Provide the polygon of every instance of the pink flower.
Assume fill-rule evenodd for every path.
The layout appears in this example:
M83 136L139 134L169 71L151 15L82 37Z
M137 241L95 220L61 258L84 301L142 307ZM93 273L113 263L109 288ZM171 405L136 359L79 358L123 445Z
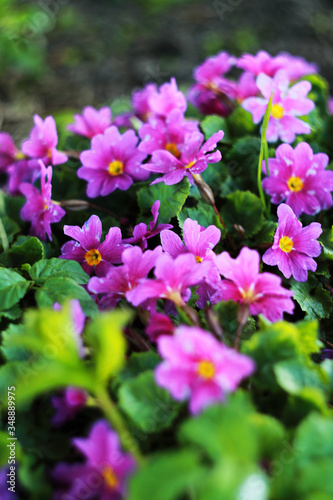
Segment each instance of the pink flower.
M110 228L103 243L100 243L102 232L102 223L98 216L92 215L84 224L82 228L78 226L64 226L64 233L75 240L70 241L64 244L61 249L62 254L59 258L74 260L80 263L85 272L90 275L95 272L97 276L104 276L113 264L120 264L122 253L127 245L122 244L122 239L121 230L117 227Z
M220 286L216 294L214 303L220 300L233 300L241 304L247 304L252 315L262 314L269 320L273 322L282 319L283 312L292 313L294 309L294 304L290 297L294 294L281 286L281 279L276 275L269 273L259 273L259 267L260 257L258 252L244 247L236 259L232 259L227 252L222 252L216 259L216 264L220 272L226 279L221 281Z
M322 232L321 224L314 222L308 226L303 228L301 223L289 206L285 204L281 204L277 210L279 224L275 234L273 246L265 252L262 259L264 263L272 266L277 265L279 269L286 278L290 278L291 274L298 281L303 282L307 280L308 274L307 270L316 271L317 265L312 257L318 257L322 251L321 246L317 239Z
M16 161L24 158L24 155L17 149L13 140L10 134L4 132L0 132L0 172L5 172L9 166L16 162Z
M158 339L158 349L164 360L155 370L155 379L157 384L168 390L175 399L182 401L190 398L190 409L192 413L197 414L207 407L214 403L223 402L227 394L235 391L242 379L250 375L255 369L254 362L249 358L222 344L209 333L196 327L180 326L173 336L163 336Z
M111 111L109 107L104 107L98 110L90 106L88 106L83 109L82 115L78 114L74 114L74 124L72 124L67 127L69 131L86 137L91 138L98 134L103 133L111 124Z
M237 100L239 103L248 97L257 96L259 92L256 82L255 77L252 73L248 72L244 72L240 77L237 86Z
M162 335L174 335L175 327L170 317L162 313L155 312L151 314L150 321L145 330L146 333L151 341L154 342Z
M283 69L291 80L295 80L303 76L315 73L317 73L318 69L314 63L308 63L304 58L293 56L287 53L282 53L274 57L273 57L265 51L259 51L255 56L250 54L244 54L237 62L236 66L254 74L258 76L261 72L269 76L274 76L278 70Z
M180 149L181 156L178 158L168 151L159 150L154 152L150 161L142 167L153 172L163 173L164 175L154 180L151 184L163 182L167 185L172 185L180 182L186 175L192 183L192 174L198 174L204 171L207 167L209 163L215 163L221 160L221 154L218 150L217 152L206 154L216 148L218 142L223 138L224 132L221 130L214 134L204 143L204 135L198 132L186 135L185 139L185 143Z
M184 113L187 107L187 103L184 94L178 90L177 85L175 78L171 78L170 83L164 83L157 92L151 92L148 98L148 102L150 107L151 112L160 117L165 118L169 115L169 113L175 109L177 109Z
M295 140L296 134L308 134L312 131L310 125L297 117L307 115L313 110L315 106L314 102L306 97L311 89L311 83L307 81L303 81L295 84L289 89L289 79L287 73L283 70L279 70L273 78L261 73L256 80L257 86L264 97L249 97L242 102L242 107L251 113L255 124L259 123L263 118L272 92L273 94L273 103L270 117L267 129L266 138L268 142L276 142L279 138L284 142L291 143Z
M52 397L51 401L53 406L56 411L51 420L51 422L54 426L59 427L68 421L74 419L78 411L84 407L87 401L88 397L88 393L84 390L73 387L68 387L63 391L61 395Z
M174 227L170 224L160 224L156 226L157 221L159 213L160 204L160 200L156 200L152 206L151 210L153 217L153 221L149 221L149 229L147 229L147 225L144 223L140 223L134 227L133 233L133 237L129 238L123 240L124 243L133 244L138 244L144 251L147 247L147 239L151 238L159 233L164 230L169 229Z
M148 120L149 116L153 113L152 109L150 105L150 97L155 95L158 93L157 86L152 83L148 84L142 89L133 92L132 97L132 105L134 112L135 116L144 122Z
M328 155L322 153L314 154L310 146L306 143L302 142L294 149L289 145L280 145L276 150L276 158L269 159L269 176L264 179L262 184L265 192L272 196L272 202L278 204L285 200L287 205L291 207L297 217L303 213L314 214L323 209L329 209L332 205L332 197L330 193L333 189L333 172L325 169L329 161ZM266 165L263 165L263 170L266 174Z
M194 77L197 83L191 88L188 94L188 98L191 103L199 109L202 114L216 114L222 116L228 116L232 110L230 99L236 98L236 91L237 87L235 83L223 77L223 75L230 70L236 59L230 56L225 52L221 52L215 56L207 59L199 66L194 70Z
M212 250L220 240L221 236L221 231L216 226L212 225L208 226L206 229L198 224L198 222L187 217L183 225L183 236L185 245L177 234L169 230L165 230L161 232L161 241L163 250L174 258L181 254L190 253L194 255L197 262L200 263L204 261L208 261L212 262L215 254Z
M31 233L40 239L45 240L47 235L52 242L50 223L59 222L65 214L65 210L51 200L52 188L51 182L52 176L52 168L50 165L47 169L41 160L39 163L41 170L41 191L31 184L27 183L22 183L20 186L20 192L28 199L21 210L21 218L26 221L31 221Z
M185 121L183 113L178 109L171 111L165 120L155 118L151 118L148 123L144 124L139 131L139 135L142 141L139 145L139 150L147 154L151 154L158 150L166 150L173 154L178 159L181 155L180 150L184 143L186 134L190 133L199 132L198 122L194 121Z
M43 122L41 117L36 114L34 117L35 126L31 130L29 139L25 140L22 144L22 152L28 157L36 159L41 159L45 165L51 164L52 165L56 165L64 163L68 160L67 156L63 153L58 151L56 147L58 143L58 138L55 121L53 117L48 115Z
M92 138L91 149L81 153L80 158L83 165L78 171L78 177L88 181L87 194L90 197L105 196L117 189L126 190L133 184L133 180L146 180L149 176L148 172L142 168L142 162L147 156L136 148L138 139L133 130L128 130L122 136L116 127L112 126L105 130L104 134L98 134Z
M165 253L157 258L154 274L155 273L156 280L149 279L145 280L135 289L128 292L127 298L135 307L148 299L154 299L161 298L169 300L178 306L183 306L189 299L191 295L190 287L200 284L203 280L210 266L208 262L197 263L195 257L191 254L180 255L175 259Z
M125 250L122 255L122 259L123 265L118 267L111 268L105 277L99 278L94 277L89 281L88 290L95 294L102 294L102 298L99 303L100 308L114 308L121 298L125 298L132 303L131 295L142 281L144 281L148 274L155 265L158 257L162 254L162 249L159 245L153 251L147 250L144 252L138 247L129 248Z
M134 458L131 455L122 453L118 436L109 426L107 422L102 420L96 422L91 429L88 438L77 438L73 439L73 443L77 450L79 450L85 458L85 462L71 464L59 463L54 470L52 475L59 485L59 489L55 498L58 500L62 500L66 498L81 499L83 494L86 500L92 500L98 498L102 500L120 500L126 496L126 485L128 477L134 472L136 465Z
M333 98L331 97L329 97L328 102L328 111L330 115L333 115Z

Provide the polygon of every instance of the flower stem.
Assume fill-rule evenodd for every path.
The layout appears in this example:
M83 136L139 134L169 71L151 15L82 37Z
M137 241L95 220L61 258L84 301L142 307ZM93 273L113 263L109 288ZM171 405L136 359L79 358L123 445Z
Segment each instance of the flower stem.
M98 404L103 411L105 415L108 419L114 429L118 434L122 445L124 449L131 453L137 460L138 464L142 465L144 461L144 457L142 456L138 446L135 440L130 433L127 427L121 414L114 403L110 398L105 388L101 386L95 393L96 400Z
M0 238L2 245L4 251L8 250L9 246L9 243L6 231L1 218L0 219Z

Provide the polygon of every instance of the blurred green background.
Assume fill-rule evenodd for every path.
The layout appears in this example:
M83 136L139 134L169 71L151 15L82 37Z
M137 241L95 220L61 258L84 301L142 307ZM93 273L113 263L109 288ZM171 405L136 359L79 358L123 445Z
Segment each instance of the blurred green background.
M254 53L262 48L274 54L284 50L319 64L323 75L331 82L333 78L333 8L330 0L209 0L89 0L0 0L0 129L10 131L17 141L26 136L31 126L33 113L62 115L79 110L87 104L98 106L108 103L117 111L126 107L131 90L150 81L160 84L174 76L184 89L192 83L192 69L206 57L225 49L238 56L245 51Z

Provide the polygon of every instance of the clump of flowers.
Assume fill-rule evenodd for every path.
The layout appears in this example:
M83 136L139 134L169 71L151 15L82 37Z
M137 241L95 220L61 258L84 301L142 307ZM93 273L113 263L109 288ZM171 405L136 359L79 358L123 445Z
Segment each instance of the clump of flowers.
M162 336L158 338L158 349L164 360L157 368L155 372L156 382L170 392L175 399L182 401L186 399L190 399L190 409L192 413L197 414L212 403L224 401L228 393L235 391L242 379L250 375L254 370L255 366L251 359L218 342L211 334L198 328L182 326L178 328L173 336Z
M299 216L304 213L313 215L323 209L327 209L332 206L333 172L326 169L329 159L327 155L323 153L318 153L314 154L309 144L302 142L293 149L290 145L280 145L276 150L276 157L268 159L268 166L269 176L264 179L262 183L264 189L272 198L273 203L278 204L285 200L286 204L290 206L295 214ZM267 173L266 165L263 165L263 172Z
M111 109L107 107L104 107L99 110L94 109L92 106L87 106L82 110L82 115L78 114L74 114L74 124L70 124L67 129L72 132L86 137L91 138L98 134L102 134L107 128L111 126Z

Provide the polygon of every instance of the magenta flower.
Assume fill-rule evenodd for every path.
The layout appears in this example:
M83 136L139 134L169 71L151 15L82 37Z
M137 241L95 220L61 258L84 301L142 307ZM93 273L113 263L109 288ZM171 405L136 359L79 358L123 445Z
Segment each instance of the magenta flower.
M330 115L333 115L333 98L331 97L329 97L328 102L328 111Z
M315 105L313 101L307 98L307 96L312 87L310 82L306 81L302 81L289 88L289 81L287 73L283 70L279 70L273 78L261 73L256 80L257 86L264 97L249 97L242 102L241 106L252 114L252 117L255 124L259 123L263 118L271 95L273 92L273 104L266 134L266 138L268 142L276 142L279 138L284 142L291 143L295 140L296 134L308 134L312 131L310 125L297 117L307 115L314 109Z
M332 197L330 193L333 189L333 172L325 169L329 161L328 155L321 153L313 154L311 147L304 142L297 145L295 149L288 145L280 145L276 150L276 158L272 158L268 160L269 168L269 176L264 179L262 183L264 189L272 198L272 203L278 204L285 200L287 205L291 207L297 217L304 213L313 215L323 209L329 209L332 205ZM263 170L266 174L266 165L263 165Z
M22 207L20 215L23 220L31 222L31 233L42 240L46 240L47 235L52 242L51 229L50 224L60 221L66 213L64 209L51 200L52 188L51 182L52 178L52 168L50 165L47 169L41 160L39 161L41 172L41 191L31 184L27 183L22 183L20 186L20 191L27 199L26 204Z
M319 72L316 64L312 63L308 63L304 58L293 56L287 53L282 53L274 57L273 57L265 51L259 51L255 56L250 54L243 54L236 64L236 66L243 69L248 72L250 72L257 76L261 73L263 73L269 76L274 76L277 72L279 70L283 69L291 80L296 80L300 77Z
M202 114L216 114L222 116L228 116L232 110L230 99L236 98L237 87L235 83L223 77L223 75L228 72L237 60L225 52L221 52L215 56L207 59L199 66L194 70L194 77L197 83L191 88L188 94L188 98L191 103L199 109Z
M215 254L212 250L220 240L221 236L221 231L216 226L212 225L208 226L206 229L198 224L198 222L187 217L183 225L183 236L185 245L177 234L169 230L165 230L161 232L161 241L163 250L174 258L181 254L190 253L194 255L197 262L210 261L214 258Z
M158 349L164 360L155 370L155 379L157 384L168 390L175 399L182 401L190 398L190 409L193 414L197 414L207 407L214 403L225 401L226 395L236 390L240 382L254 371L255 367L254 362L248 357L222 344L209 333L196 327L180 326L176 331L174 336L163 336L158 339Z
M147 239L151 238L156 235L167 229L173 228L172 224L160 224L156 226L157 221L159 213L160 204L160 200L156 200L152 206L151 211L154 220L149 222L149 229L145 223L140 223L134 227L133 233L133 237L129 238L123 240L124 243L133 244L138 244L144 251L147 247Z
M146 122L151 114L153 113L152 109L150 105L150 97L157 95L158 91L156 85L152 83L148 84L142 89L133 92L131 101L134 112L134 115L138 117L141 121Z
M151 118L148 123L144 124L139 131L139 135L142 141L139 145L139 150L147 154L151 154L158 150L165 150L170 152L178 159L181 155L180 150L185 141L185 136L190 133L199 132L198 122L194 121L186 121L182 112L178 109L173 109L169 114L165 120L155 118Z
M88 393L84 390L78 388L72 387L68 387L63 391L61 395L52 397L51 401L53 406L56 411L51 420L51 423L56 427L60 427L66 422L70 420L74 419L79 410L83 408L86 404L88 397Z
M187 103L184 94L177 88L177 84L175 78L171 78L170 83L165 83L161 86L157 92L151 92L148 99L149 106L152 113L159 117L166 118L169 114L169 113L175 109L177 109L184 113L187 107Z
M292 313L294 309L294 304L290 297L294 294L281 286L281 279L276 275L269 273L259 273L259 269L260 257L258 252L244 247L236 259L232 259L227 252L222 252L216 259L216 264L221 274L226 279L221 281L220 285L218 290L213 298L215 303L221 300L233 300L241 304L247 304L252 315L262 314L269 320L273 322L282 319L283 312Z
M105 130L104 134L98 134L92 138L91 149L81 153L80 158L83 165L78 171L78 177L88 181L87 194L90 197L105 196L117 189L126 190L133 184L133 180L143 181L149 177L149 173L143 168L142 162L147 156L137 149L138 138L133 130L128 130L122 136L116 127L112 126Z
M303 228L301 223L289 206L285 204L281 204L277 210L279 224L274 237L274 242L272 247L266 251L262 258L263 262L272 266L277 265L279 269L286 278L290 278L291 274L298 281L302 282L307 280L308 274L307 270L316 271L317 265L312 257L318 257L322 249L320 243L316 241L322 232L321 224L314 222L308 226Z
M114 308L121 299L125 298L132 303L131 294L138 286L138 285L144 281L148 274L155 265L158 258L162 254L162 249L159 245L153 251L147 250L144 253L140 247L129 248L123 251L122 258L123 266L115 267L110 269L105 277L99 278L94 277L89 281L88 290L95 294L103 294L99 304L100 308Z
M90 106L86 106L83 110L82 115L78 114L74 114L74 124L71 124L67 127L69 131L86 137L91 138L98 134L103 133L111 124L111 109L108 107L104 107L98 110Z
M120 500L126 496L126 485L128 477L133 473L136 467L136 463L132 455L122 453L118 436L109 426L105 421L98 421L93 426L87 438L79 438L73 439L73 445L85 456L85 462L73 464L59 463L53 471L53 477L58 483L60 488L57 493L56 499L61 500L65 498L92 500L97 498L103 500Z
M145 300L161 298L169 300L178 306L183 306L189 299L191 295L190 287L200 284L203 280L211 264L207 262L198 263L192 254L183 254L174 259L169 255L163 254L157 258L154 274L155 274L156 280L147 279L134 289L127 293L127 299L135 306L142 304Z
M34 159L41 159L45 165L56 165L64 163L68 160L67 156L63 153L57 150L56 147L58 143L58 138L55 121L53 117L48 115L43 122L41 117L36 114L34 117L35 126L31 130L29 139L25 140L22 144L22 152L27 156Z
M170 317L162 313L154 312L151 316L149 323L146 328L145 331L151 341L154 342L162 335L174 335L175 327Z
M0 172L6 171L8 167L17 161L21 159L21 160L26 156L19 151L16 147L14 142L10 134L4 132L0 132Z
M252 73L248 72L244 72L240 77L237 86L236 97L238 102L241 103L245 99L249 97L257 96L259 92L256 82L255 77Z
M98 216L92 215L84 224L82 228L78 226L64 226L64 233L75 240L70 241L64 244L61 249L62 254L60 258L78 261L86 273L90 275L95 272L97 276L104 276L113 264L120 264L122 253L127 245L122 244L122 239L121 230L117 227L111 227L102 244L100 243L102 232L102 223Z
M203 134L197 132L186 135L184 145L181 149L181 154L178 160L170 151L159 150L154 152L150 161L142 166L149 171L165 174L163 176L156 179L151 184L163 182L167 185L172 185L180 182L185 175L192 182L192 174L198 174L204 171L207 167L209 163L215 163L221 160L221 155L220 150L210 154L209 152L216 148L218 142L223 138L224 132L221 130L214 134L203 144L204 138Z

